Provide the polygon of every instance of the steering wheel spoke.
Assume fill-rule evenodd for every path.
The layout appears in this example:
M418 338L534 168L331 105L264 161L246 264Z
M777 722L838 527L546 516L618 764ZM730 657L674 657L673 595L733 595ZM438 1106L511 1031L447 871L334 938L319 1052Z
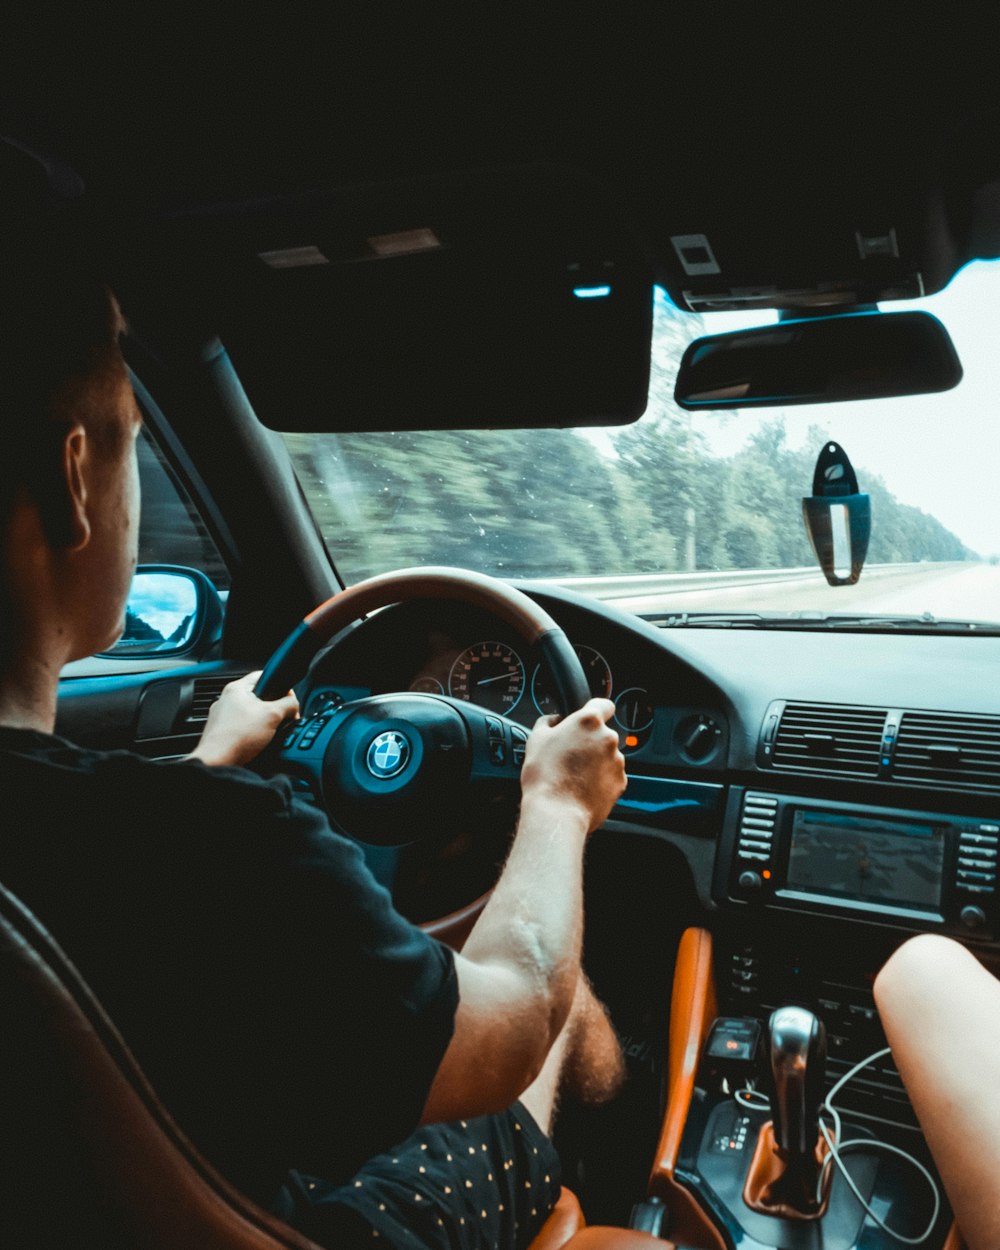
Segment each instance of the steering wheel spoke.
M471 744L471 764L470 779L474 785L506 784L518 784L529 733L522 727L505 717L468 705L464 711L470 730Z

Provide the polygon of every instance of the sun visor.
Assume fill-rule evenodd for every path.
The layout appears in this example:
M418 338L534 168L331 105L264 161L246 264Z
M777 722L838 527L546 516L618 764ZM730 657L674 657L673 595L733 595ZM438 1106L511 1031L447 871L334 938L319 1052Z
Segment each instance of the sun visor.
M218 213L187 223L177 262L198 253L203 298L211 305L214 325L259 418L270 428L291 432L624 424L641 416L647 402L652 310L652 280L637 246L590 185L573 172L540 165L344 191L321 200Z

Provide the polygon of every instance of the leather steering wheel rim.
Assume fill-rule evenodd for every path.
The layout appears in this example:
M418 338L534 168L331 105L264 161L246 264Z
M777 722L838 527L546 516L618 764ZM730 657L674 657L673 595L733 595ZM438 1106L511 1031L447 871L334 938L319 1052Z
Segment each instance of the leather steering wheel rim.
M508 623L528 644L537 646L550 671L557 708L562 716L579 708L590 698L589 688L576 652L552 617L528 596L501 581L479 573L442 566L419 566L383 573L356 584L331 597L306 616L270 656L254 689L260 699L278 699L301 680L318 651L336 634L362 616L381 607L416 599L443 598L472 604L493 612Z

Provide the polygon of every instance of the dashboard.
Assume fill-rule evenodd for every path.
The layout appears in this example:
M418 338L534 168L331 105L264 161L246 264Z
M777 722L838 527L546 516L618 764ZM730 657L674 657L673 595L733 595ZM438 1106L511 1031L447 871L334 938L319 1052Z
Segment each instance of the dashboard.
M915 931L944 931L975 947L989 964L1000 954L997 862L1000 834L1000 700L983 673L1000 672L1000 640L991 637L662 628L571 592L529 585L521 586L543 604L577 647L592 692L613 698L630 784L602 834L626 856L635 836L666 842L685 861L694 889L695 920L715 933L715 975L721 1012L763 1018L782 1001L806 1002L825 1019L831 1040L830 1079L880 1044L880 1031L870 989L874 976L895 946ZM552 709L544 674L529 647L493 618L463 605L426 602L385 609L342 636L315 667L314 689L341 687L363 693L426 689L479 704L526 726ZM854 1111L906 1127L913 1119L897 1074L886 1068L855 1096Z

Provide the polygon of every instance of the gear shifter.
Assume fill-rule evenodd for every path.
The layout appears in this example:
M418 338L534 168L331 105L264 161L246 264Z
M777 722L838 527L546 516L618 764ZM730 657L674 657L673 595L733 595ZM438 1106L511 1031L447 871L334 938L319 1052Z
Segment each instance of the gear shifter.
M771 1014L768 1025L769 1051L773 1082L772 1113L776 1146L791 1168L800 1160L814 1156L819 1135L819 1109L823 1094L826 1054L825 1026L813 1013L801 1008L792 1006L779 1008Z
M773 1011L768 1023L768 1049L771 1071L771 1102L772 1122L763 1127L747 1180L743 1198L753 1209L787 1218L815 1219L825 1210L826 1196L817 1200L817 1188L825 1147L819 1137L819 1110L824 1088L826 1044L824 1024L810 1011L790 1005Z

